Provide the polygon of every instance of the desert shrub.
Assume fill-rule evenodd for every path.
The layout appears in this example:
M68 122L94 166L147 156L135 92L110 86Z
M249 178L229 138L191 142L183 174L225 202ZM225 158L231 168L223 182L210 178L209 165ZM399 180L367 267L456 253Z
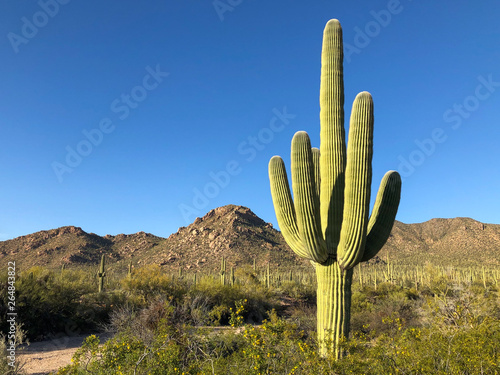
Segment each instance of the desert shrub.
M96 293L97 287L96 280L90 277L88 271L80 270L51 271L40 267L34 267L21 273L16 280L16 306L17 318L23 325L27 337L33 340L41 339L48 336L62 334L72 335L89 332L98 329L101 323L105 323L108 319L109 313L114 307L125 303L125 294L118 291L112 291L104 293ZM6 284L1 282L0 289L0 313L5 314L6 299L7 294L2 291ZM6 322L2 320L0 324L0 329L3 333L7 329Z
M462 285L450 284L449 289L450 291L441 295L436 294L433 298L427 298L426 303L422 312L422 319L427 325L433 324L443 328L450 327L476 327L486 321L500 321L500 302L498 293L485 291L484 289L479 293L475 293L473 288L467 288Z
M260 280L259 280L257 272L253 270L253 268L247 265L248 266L237 267L235 271L235 276L239 283L243 285L257 285L261 284Z
M24 361L20 360L18 356L23 349L23 344L29 345L26 336L26 332L22 329L22 324L16 323L15 326L15 333L11 335L11 334L4 335L2 332L0 335L0 373L7 375L18 375L25 374L24 368ZM11 355L11 351L14 351L15 362Z
M288 373L294 369L294 359L283 361L287 355L309 352L309 344L301 341L302 333L296 330L295 326L277 318L274 313L270 322L265 322L261 328L247 326L243 331L220 334L209 334L177 325L168 317L162 319L151 342L147 343L131 333L121 334L99 347L99 340L94 336L90 336L74 356L71 365L59 370L58 375L81 374L84 370L97 375L104 374L192 374L209 373L242 374L273 373L268 371L283 370Z
M166 296L177 302L181 300L188 290L188 286L186 282L182 280L176 279L164 273L158 265L153 264L136 269L130 277L126 277L121 280L121 287L127 294L129 301L135 304L145 306L149 300L162 296Z
M81 303L82 296L92 292L94 287L83 271L67 271L62 275L57 272L46 270L39 267L34 267L22 273L16 280L16 307L19 321L22 322L29 338L35 339L60 332L73 333L95 328L95 314L88 312L93 309ZM4 331L6 322L2 321L0 325L1 330ZM7 294L1 293L0 299L4 299ZM4 286L3 282L0 288Z
M100 374L149 374L154 375L167 374L195 373L190 371L197 366L197 356L201 355L203 343L201 338L191 333L192 329L181 324L174 318L174 308L167 302L161 304L159 301L137 315L137 319L129 326L101 346L98 338L93 335L87 338L81 348L77 350L72 360L72 364L59 370L57 374L81 374L85 373Z
M316 337L317 321L317 309L315 303L314 305L302 303L300 303L294 306L293 306L287 310L286 319L290 322L296 325L296 326L299 331L303 331L305 336L310 337Z
M448 327L444 329L438 324L433 324L427 327L419 328L402 328L397 320L389 318L385 322L394 328L390 334L384 334L371 341L371 345L364 345L363 350L353 355L351 360L358 360L362 362L371 361L371 366L367 374L391 373L430 374L498 374L500 369L498 363L499 350L497 344L500 339L500 326L498 322L485 321L474 327Z
M305 284L295 281L283 281L277 291L280 295L299 300L304 303L314 305L316 300L316 285L309 284Z
M246 300L245 309L243 316L244 321L250 323L259 323L267 316L267 312L278 304L277 298L272 291L260 285L254 284L249 284L229 286L207 281L203 281L188 291L185 301L189 303L196 300L204 302L198 306L204 312L208 312L207 319L202 319L204 324L221 325L228 325L229 321L231 309L237 309L236 301Z
M370 332L377 335L387 333L389 326L384 323L384 319L391 317L399 320L403 328L419 326L419 315L420 307L423 301L414 294L409 294L407 289L387 283L383 283L378 286L376 290L371 286L365 286L361 288L353 288L351 315L351 330L366 333Z
M176 309L171 301L160 296L150 302L148 306L139 309L128 305L121 306L113 310L110 314L110 322L106 330L114 332L120 335L126 334L130 335L147 344L152 341L159 326L164 323L165 319L172 324L177 325L182 324L181 320L177 318Z

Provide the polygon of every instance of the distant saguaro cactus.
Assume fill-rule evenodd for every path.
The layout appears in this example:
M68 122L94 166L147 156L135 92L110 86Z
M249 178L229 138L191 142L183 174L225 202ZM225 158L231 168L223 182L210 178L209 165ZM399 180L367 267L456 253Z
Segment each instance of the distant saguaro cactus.
M321 355L334 348L337 359L343 355L338 345L342 338L348 338L350 325L351 287L354 267L361 262L367 261L376 255L388 238L394 222L400 200L401 178L396 171L387 172L382 180L371 216L369 212L372 172L373 134L373 103L371 95L366 91L358 94L353 104L350 122L348 143L346 148L344 124L344 108L343 59L342 30L338 20L330 20L325 27L323 40L320 97L321 149L312 148L308 134L301 130L294 135L291 148L291 164L293 201L283 160L278 156L272 157L269 164L269 173L272 197L279 226L286 241L296 254L311 261L315 267L318 285L317 296L317 329Z
M97 274L99 280L98 281L98 291L100 294L103 290L104 284L104 278L106 277L105 268L105 255L103 254L101 258L100 268Z
M234 269L232 266L230 269L230 285L233 286L234 286L235 282L235 278Z
M132 260L130 260L128 266L128 270L127 275L130 279L132 276Z
M269 288L271 283L270 282L270 264L268 263L266 268L265 283L267 288Z
M225 282L226 266L226 262L224 257L222 257L221 264L220 275L221 285L225 286Z

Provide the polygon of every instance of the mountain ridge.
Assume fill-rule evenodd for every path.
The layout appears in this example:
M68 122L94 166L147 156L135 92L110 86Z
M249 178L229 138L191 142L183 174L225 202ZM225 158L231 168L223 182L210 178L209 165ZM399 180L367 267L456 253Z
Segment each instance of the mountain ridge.
M63 265L86 265L97 264L102 254L106 254L109 264L122 268L131 261L136 266L155 263L170 271L181 269L198 272L217 271L223 256L230 266L240 266L253 263L254 258L258 267L269 263L276 266L310 267L309 262L295 255L283 239L281 233L256 215L247 206L227 205L210 210L205 216L196 218L192 223L166 238L143 232L102 236L85 232L81 227L69 226L41 231L0 242L0 257L4 264L13 260L26 269L32 266L59 267ZM392 263L423 265L427 262L453 266L480 264L500 266L500 225L482 223L471 218L459 217L450 219L436 218L420 223L407 224L396 221L386 244L374 262L390 257Z

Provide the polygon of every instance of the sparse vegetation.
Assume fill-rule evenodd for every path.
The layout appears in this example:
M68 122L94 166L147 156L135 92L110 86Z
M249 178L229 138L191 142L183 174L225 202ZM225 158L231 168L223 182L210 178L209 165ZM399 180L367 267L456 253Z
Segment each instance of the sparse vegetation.
M96 293L97 279L88 277L94 270L65 269L63 273L39 268L25 271L18 280L19 294L26 303L21 309L36 314L32 320L27 314L20 317L28 336L35 337L50 334L46 329L52 325L63 333L66 329L104 328L114 333L114 338L99 347L96 337L91 335L75 355L72 364L60 370L58 374L177 374L313 374L392 374L500 374L500 351L498 345L500 338L500 293L492 278L483 283L481 269L473 270L474 280L453 278L460 272L427 266L418 271L423 277L418 289L409 281L403 282L406 272L395 273L392 280L384 280L383 271L387 265L372 265L362 268L363 284L359 282L359 273L354 276L352 307L352 340L341 345L350 355L336 362L332 357L321 358L317 355L315 303L316 285L312 273L293 272L291 281L288 269L270 272L281 276L272 279L270 288L266 287L266 269L257 272L249 265L235 270L235 285L221 285L219 274L198 275L198 282L194 284L192 274L174 275L164 273L159 266L148 266L136 269L128 277L126 270L120 275L114 275L103 293ZM42 319L52 319L49 324L35 324ZM375 287L373 281L376 269L379 280ZM57 324L57 318L70 325Z

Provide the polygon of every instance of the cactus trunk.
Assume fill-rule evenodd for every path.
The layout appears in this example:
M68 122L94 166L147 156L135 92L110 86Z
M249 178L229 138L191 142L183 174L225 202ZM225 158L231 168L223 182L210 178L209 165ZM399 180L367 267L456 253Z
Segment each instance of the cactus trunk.
M351 289L353 274L353 269L345 270L341 269L338 262L330 261L323 265L316 265L317 287L317 328L318 340L320 347L320 354L325 356L332 347L335 349L335 358L340 358L343 354L339 346L340 341L348 338L350 326L351 294Z

